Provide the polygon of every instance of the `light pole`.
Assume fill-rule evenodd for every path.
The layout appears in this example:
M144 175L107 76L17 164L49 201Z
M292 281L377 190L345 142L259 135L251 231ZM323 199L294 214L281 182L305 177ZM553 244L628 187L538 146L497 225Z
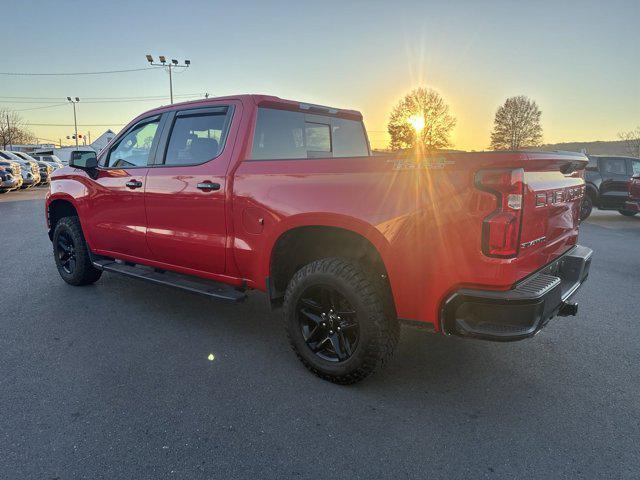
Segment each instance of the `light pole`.
M68 102L69 102L73 105L74 117L75 136L76 148L78 147L78 134L77 127L76 108L76 104L80 101L79 97L75 97L75 101L72 97L67 97Z
M179 64L178 60L172 58L171 62L167 62L165 56L161 55L160 54L159 59L160 63L154 63L153 57L147 53L146 58L150 65L155 66L159 66L168 67L169 78L170 84L170 100L173 105L173 98L172 75L172 68L188 68L191 64L190 60L184 60L184 64Z

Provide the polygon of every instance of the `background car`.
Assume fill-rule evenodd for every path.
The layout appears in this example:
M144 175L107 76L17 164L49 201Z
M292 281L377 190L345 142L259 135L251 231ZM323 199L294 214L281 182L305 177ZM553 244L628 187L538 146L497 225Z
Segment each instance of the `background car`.
M603 210L616 210L627 216L634 216L637 212L633 205L628 203L629 199L629 189L632 177L640 173L640 159L632 157L606 155L590 155L585 174L586 191L581 208L581 220L587 219L594 207Z
M41 161L37 161L41 178L40 184L48 184L50 180L50 174L54 171L54 167L47 162Z
M43 161L51 165L56 170L65 166L61 160L55 155L47 155L41 154L37 155L31 154L32 157L39 161Z
M22 169L21 165L17 162L6 159L0 152L0 167L3 167L7 172L11 173L17 182L16 186L11 189L18 189L22 186L23 182L21 169Z
M0 166L0 194L5 193L12 190L16 188L18 181L16 177L13 174L11 167Z
M0 155L3 158L14 161L20 164L23 181L21 188L29 188L40 183L41 179L40 177L39 166L35 160L27 160L12 152L4 150L0 150Z
M29 154L25 152L20 152L12 151L15 155L27 161L37 164L41 179L37 184L42 184L47 183L50 171L46 163L40 163L40 161L36 159Z

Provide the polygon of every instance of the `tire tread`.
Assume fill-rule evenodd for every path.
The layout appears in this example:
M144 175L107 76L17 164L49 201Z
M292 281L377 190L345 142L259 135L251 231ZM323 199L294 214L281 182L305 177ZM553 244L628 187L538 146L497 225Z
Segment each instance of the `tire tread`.
M332 257L314 261L301 268L293 277L288 286L285 294L284 309L285 327L289 324L288 320L291 309L296 307L292 303L292 297L299 284L310 275L318 273L327 274L340 278L353 287L362 300L368 307L367 315L372 317L374 327L371 338L365 348L364 360L353 371L341 375L329 374L319 369L306 359L298 350L292 338L290 328L285 328L287 335L288 340L298 359L313 373L324 380L343 385L356 383L369 376L387 363L392 356L399 339L400 327L396 319L390 316L382 301L383 292L368 279L363 269L356 264L346 259L338 257Z

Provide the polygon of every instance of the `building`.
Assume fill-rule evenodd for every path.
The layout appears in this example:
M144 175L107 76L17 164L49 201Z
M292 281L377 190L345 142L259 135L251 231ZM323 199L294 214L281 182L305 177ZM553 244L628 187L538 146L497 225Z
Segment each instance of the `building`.
M117 135L110 129L106 131L92 142L90 146L97 152L99 152L106 147L106 145Z

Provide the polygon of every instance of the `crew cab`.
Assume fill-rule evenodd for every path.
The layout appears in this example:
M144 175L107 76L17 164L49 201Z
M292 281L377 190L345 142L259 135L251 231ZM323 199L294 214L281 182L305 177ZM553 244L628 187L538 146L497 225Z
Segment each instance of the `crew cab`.
M581 215L582 220L587 219L594 207L603 210L615 210L626 216L634 216L640 212L640 202L630 197L630 188L633 175L640 175L640 159L632 157L604 155L589 155L585 178L586 184L586 194L583 200Z
M372 156L360 112L314 105L262 95L240 95L171 105L152 110L135 118L99 153L75 152L69 166L53 172L45 210L57 270L67 283L78 286L96 282L105 270L230 301L241 301L251 289L265 292L270 306L283 309L285 328L293 350L308 369L324 379L343 384L355 382L371 374L389 358L397 342L401 322L436 333L499 341L519 340L533 336L554 316L576 315L577 304L571 299L588 275L593 251L577 244L586 158L579 154L551 152L504 152L429 154L419 151L391 156Z

